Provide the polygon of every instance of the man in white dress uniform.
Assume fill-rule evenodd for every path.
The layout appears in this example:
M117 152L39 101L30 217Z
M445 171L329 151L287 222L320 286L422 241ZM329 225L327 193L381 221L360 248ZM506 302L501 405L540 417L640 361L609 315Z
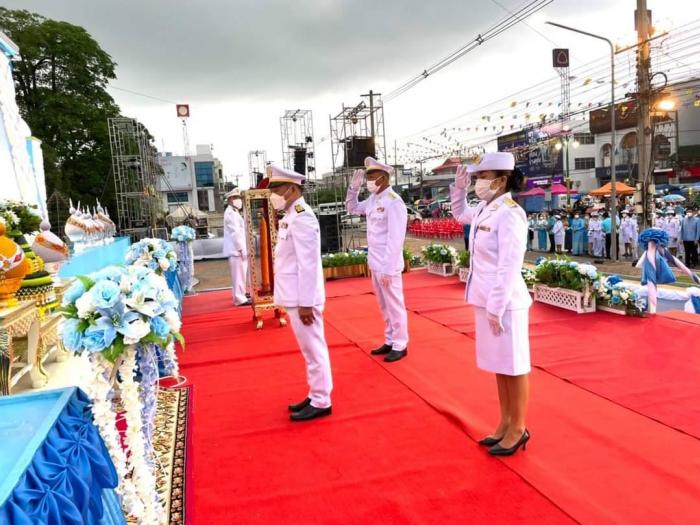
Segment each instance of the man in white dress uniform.
M393 172L393 168L376 160L369 156L365 160L365 170L359 169L354 172L346 197L346 206L348 214L367 215L368 265L372 273L372 282L385 323L384 344L370 353L374 355L385 355L384 361L389 362L397 361L407 356L408 335L407 314L404 302L402 276L404 266L403 249L407 225L407 209L402 199L390 188L390 177ZM367 188L370 193L369 199L359 202L358 195L366 172L367 178Z
M241 214L243 205L240 190L234 189L224 195L228 205L224 214L224 226L223 253L228 259L232 283L232 289L233 301L236 306L242 306L252 304L246 296L247 268L248 267L245 223Z
M301 186L305 177L293 171L270 166L268 172L270 178L271 202L276 211L284 211L284 218L279 221L278 240L275 250L274 273L274 303L286 308L292 328L306 363L306 372L309 389L308 396L301 402L288 407L292 421L304 421L332 414L331 404L332 378L328 347L325 339L323 317L325 294L320 245L320 230L318 221L311 208L303 199Z

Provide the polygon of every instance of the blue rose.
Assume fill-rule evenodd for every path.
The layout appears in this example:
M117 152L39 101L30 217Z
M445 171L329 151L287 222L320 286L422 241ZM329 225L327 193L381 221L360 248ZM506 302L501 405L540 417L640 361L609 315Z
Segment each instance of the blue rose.
M158 248L153 254L154 257L159 259L162 258L166 257L166 254L167 252L161 248Z
M612 295L611 302L613 304L618 304L621 302L621 298L619 296L615 295L613 297Z
M85 332L82 342L83 347L90 352L100 352L110 347L116 338L117 332L111 320L104 317L100 317L95 324L88 327Z
M588 276L591 280L595 280L597 277L597 273L595 270L591 270L590 272L589 270Z
M65 319L61 328L61 335L64 346L69 350L75 352L79 351L81 348L83 336L78 327L81 322L77 319Z
M607 279L608 284L612 286L613 286L621 282L622 282L622 278L618 275L610 275Z
M155 261L151 260L148 264L148 268L154 271L158 269L159 267L159 266Z
M122 276L124 272L123 268L116 266L109 266L99 271L92 275L92 277L95 281L99 281L105 279L110 280L116 282L120 282Z
M101 280L94 285L90 291L92 293L96 307L102 309L108 309L113 307L120 299L120 288L118 284L109 280Z
M68 289L64 294L62 302L63 306L74 303L80 297L85 293L85 288L83 284L80 280L76 280Z
M168 323L160 316L156 316L150 320L151 331L152 330L154 334L161 338L165 338L170 334L170 329Z

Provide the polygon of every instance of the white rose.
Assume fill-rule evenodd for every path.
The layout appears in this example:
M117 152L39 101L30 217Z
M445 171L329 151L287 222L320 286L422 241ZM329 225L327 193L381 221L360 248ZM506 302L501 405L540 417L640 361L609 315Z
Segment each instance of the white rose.
M141 318L129 323L128 333L124 334L124 344L135 344L137 343L150 332L150 324L145 322Z
M181 327L181 322L180 318L178 314L175 310L169 309L164 314L164 318L170 328L171 332L179 332Z
M75 302L78 312L78 317L82 319L89 317L91 313L95 312L96 308L95 304L92 301L92 295L89 293L85 293Z

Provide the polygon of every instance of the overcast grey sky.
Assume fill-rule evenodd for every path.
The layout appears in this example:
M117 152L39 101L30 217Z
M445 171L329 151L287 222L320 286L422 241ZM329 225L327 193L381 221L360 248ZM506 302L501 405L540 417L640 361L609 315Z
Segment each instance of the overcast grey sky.
M247 151L255 149L268 150L268 159L281 162L279 117L285 109L313 109L320 172L330 168L330 145L318 140L328 135L328 116L339 112L343 103L354 105L369 88L386 93L474 37L508 14L498 4L515 11L526 0L296 0L2 0L4 7L22 8L85 27L118 64L116 87L137 91L167 101L191 103L192 117L189 122L190 144L212 143L228 174L247 174ZM523 24L501 35L385 107L386 129L389 142L528 86L557 76L551 68L551 42L570 48L575 66L604 55L606 47L544 25L544 20L555 20L608 35L614 39L632 33L634 0L557 0ZM182 151L182 132L172 104L114 90L110 91L126 115L142 120L156 137L159 149ZM700 16L694 0L648 0L656 20L667 17L679 25Z

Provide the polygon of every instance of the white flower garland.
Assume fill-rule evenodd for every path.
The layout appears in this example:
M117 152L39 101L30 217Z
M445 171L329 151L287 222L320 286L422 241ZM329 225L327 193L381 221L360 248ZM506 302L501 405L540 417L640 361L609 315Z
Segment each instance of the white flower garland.
M122 363L119 367L121 394L126 417L127 427L125 440L130 454L128 460L128 464L138 496L143 504L143 513L139 520L141 525L160 525L159 515L161 508L159 502L154 474L147 457L146 446L142 429L141 403L139 399L139 386L134 377L136 368L136 349L135 345L129 345L125 350Z
M126 453L122 447L120 438L116 423L116 414L113 408L111 397L112 386L108 380L113 366L108 363L100 353L83 352L79 355L90 363L91 377L83 386L86 393L91 399L93 404L92 411L95 424L98 428L117 472L119 481L116 491L122 498L122 506L125 512L138 518L143 512L143 505L129 476Z

